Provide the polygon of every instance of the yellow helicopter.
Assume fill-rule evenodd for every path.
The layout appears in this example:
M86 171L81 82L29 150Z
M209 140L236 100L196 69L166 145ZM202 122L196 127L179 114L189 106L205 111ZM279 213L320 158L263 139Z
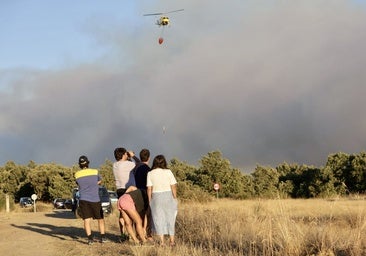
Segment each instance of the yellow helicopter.
M169 17L165 16L161 16L156 22L156 25L161 26L168 26L170 23ZM170 13L183 11L185 9L177 9L179 10L175 10L163 13L155 13L145 14L142 16L153 16L164 15Z

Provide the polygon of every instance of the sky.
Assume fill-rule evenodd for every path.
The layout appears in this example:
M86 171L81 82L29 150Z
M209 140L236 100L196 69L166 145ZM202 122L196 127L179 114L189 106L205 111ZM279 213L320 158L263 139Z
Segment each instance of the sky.
M283 162L320 166L325 166L328 155L336 152L357 153L366 150L365 73L366 1L313 0L274 1L242 0L220 1L205 0L167 1L98 0L58 1L34 0L5 0L0 2L0 126L0 166L11 160L19 164L52 162L68 166L74 165L80 155L88 155L92 166L97 167L107 160L114 160L113 152L116 147L124 147L137 153L143 148L150 149L152 157L162 153L169 159L175 158L192 165L198 165L201 158L211 151L219 150L232 166L250 174L257 165L276 167ZM159 27L154 23L159 16L142 16L147 13L166 12L179 9L184 11L168 14L172 24L168 27ZM164 44L158 45L158 37L164 37Z

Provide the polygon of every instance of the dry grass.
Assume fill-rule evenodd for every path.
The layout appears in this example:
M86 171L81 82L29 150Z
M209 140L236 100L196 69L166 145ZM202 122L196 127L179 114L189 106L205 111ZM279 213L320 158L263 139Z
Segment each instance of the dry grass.
M339 200L335 201L319 200L298 200L274 200L240 201L221 200L204 205L194 204L187 204L181 205L178 221L177 235L184 245L194 251L199 251L198 255L366 255L366 206L364 200Z
M51 212L53 208L53 205L50 203L36 202L36 212ZM25 207L23 208L18 205L20 204L15 204L13 203L10 208L11 208L11 212L19 213L22 212L34 212L34 208L33 206ZM5 211L5 207L4 208L3 206L2 211Z
M136 247L125 244L110 243L101 247L95 247L88 255L120 255L153 256L167 255L184 256L188 255L199 256L232 256L247 255L251 256L274 255L304 255L330 256L334 255L343 256L357 256L366 255L366 201L361 199L345 199L331 200L313 199L303 200L299 199L273 200L252 200L238 201L221 199L208 203L180 203L176 229L177 241L177 246L173 248L165 247ZM114 212L106 218L107 233L117 236L119 232L118 223L118 210ZM68 253L62 254L66 256L84 251L85 247L76 247ZM50 205L37 204L38 211L44 210L49 211ZM96 222L93 222L93 230L97 230ZM82 223L78 221L74 222L82 228ZM28 211L33 209L19 209L19 211Z
M364 200L350 200L346 199L332 200L313 199L309 200L296 199L280 200L249 200L245 201L221 200L203 204L197 203L180 203L176 232L178 244L175 248L145 247L132 247L126 250L121 247L108 250L109 255L130 255L143 256L174 255L178 256L195 255L213 256L256 255L311 255L326 256L337 255L342 256L357 255L366 255L366 205ZM107 224L112 232L118 232L117 219L117 212L106 219ZM98 254L103 255L102 250Z

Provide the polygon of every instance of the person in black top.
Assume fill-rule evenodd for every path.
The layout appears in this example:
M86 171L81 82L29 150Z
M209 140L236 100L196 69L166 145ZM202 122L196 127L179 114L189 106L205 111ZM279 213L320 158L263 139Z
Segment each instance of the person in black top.
M147 192L146 191L147 189L146 184L147 180L147 176L148 172L152 169L149 166L150 155L150 151L145 148L140 151L139 157L140 155L140 162L136 166L133 171L135 177L136 187L141 190L142 193L147 196ZM148 239L152 239L151 232L151 218L150 209L148 208L145 213L143 217L143 223L144 229Z
M149 164L150 156L150 152L149 150L145 148L140 151L140 162L136 166L133 171L134 171L136 186L139 190L140 189L146 190L146 187L147 173L151 170L148 164Z

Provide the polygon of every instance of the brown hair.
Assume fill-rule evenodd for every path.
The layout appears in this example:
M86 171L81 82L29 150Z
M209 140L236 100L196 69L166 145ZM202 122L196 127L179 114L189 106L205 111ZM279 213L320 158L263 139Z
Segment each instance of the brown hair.
M151 170L152 169L160 168L164 169L167 169L167 163L165 158L164 155L158 155L154 158L152 166Z
M116 160L117 161L121 160L123 156L127 151L125 148L116 148L114 151L114 156Z
M141 150L139 156L140 154L140 160L143 162L149 161L148 160L150 156L150 151L147 149L145 148Z

